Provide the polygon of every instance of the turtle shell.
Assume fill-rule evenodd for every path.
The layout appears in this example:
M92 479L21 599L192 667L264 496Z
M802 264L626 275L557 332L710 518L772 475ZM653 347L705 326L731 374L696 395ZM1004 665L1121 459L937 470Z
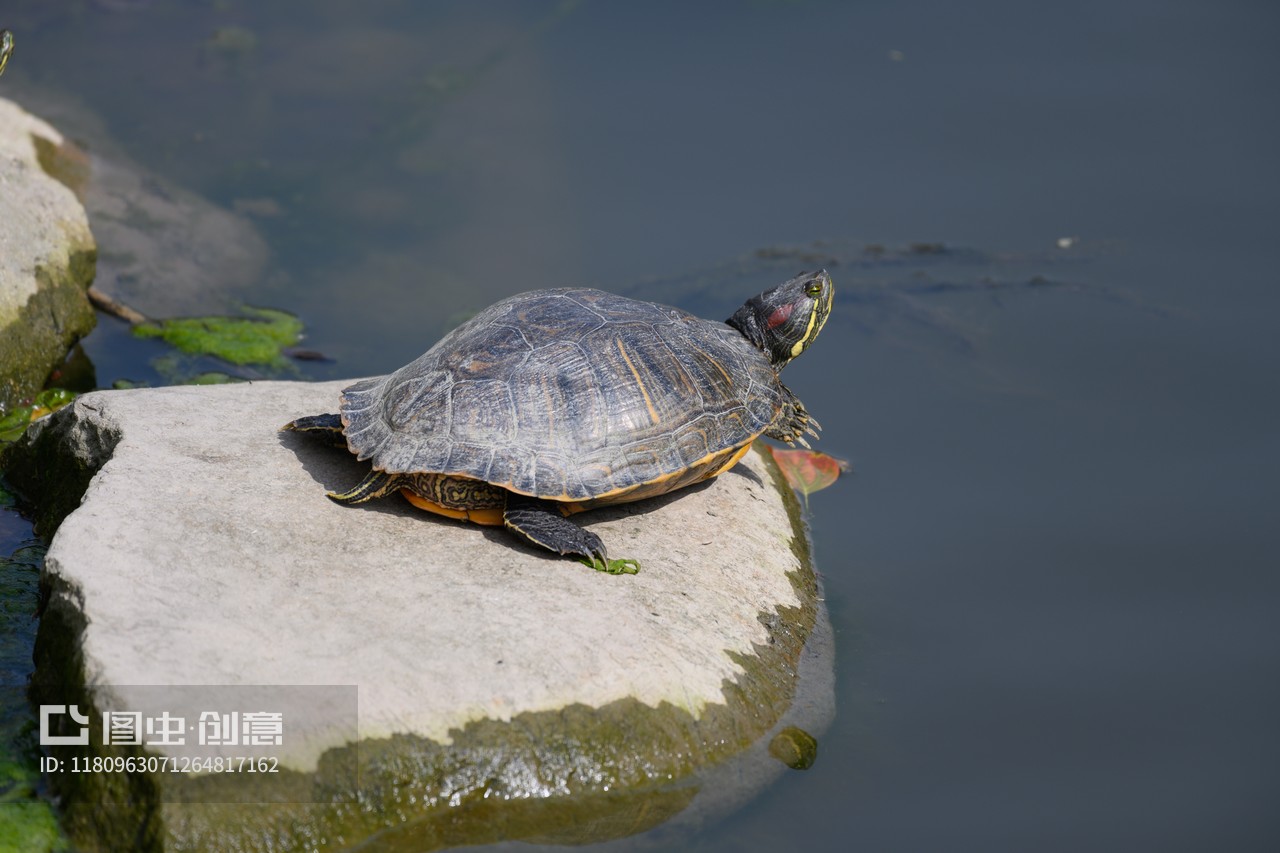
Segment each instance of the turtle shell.
M787 396L765 354L733 328L674 308L589 289L557 289L523 293L496 303L449 333L421 357L390 375L359 381L342 392L341 418L350 451L386 473L440 473L482 480L522 494L560 501L590 501L624 493L636 496L669 489L638 489L648 484L683 485L711 475L774 422Z

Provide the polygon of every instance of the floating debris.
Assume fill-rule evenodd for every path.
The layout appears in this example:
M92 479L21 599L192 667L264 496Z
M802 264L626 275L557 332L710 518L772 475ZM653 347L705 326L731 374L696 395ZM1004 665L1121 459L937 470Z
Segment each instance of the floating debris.
M801 449L783 449L766 444L770 453L790 486L801 494L807 507L809 495L833 485L841 474L850 470L847 462L817 451Z
M39 393L29 405L17 406L0 417L0 444L11 442L21 437L31 423L65 406L75 399L77 393L61 388L50 388Z

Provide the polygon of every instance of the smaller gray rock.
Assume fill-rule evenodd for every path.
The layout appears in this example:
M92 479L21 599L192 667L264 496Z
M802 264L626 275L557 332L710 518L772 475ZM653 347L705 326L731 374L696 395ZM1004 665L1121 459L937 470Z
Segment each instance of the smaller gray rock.
M61 361L72 344L92 328L96 319L85 293L94 276L96 249L84 208L73 191L46 171L68 144L57 130L12 102L0 98L0 412L39 390L52 368Z

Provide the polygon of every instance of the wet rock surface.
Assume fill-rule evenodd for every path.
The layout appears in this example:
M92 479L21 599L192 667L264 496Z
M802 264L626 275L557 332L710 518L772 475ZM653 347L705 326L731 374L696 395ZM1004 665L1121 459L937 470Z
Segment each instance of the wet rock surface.
M60 362L72 344L94 326L94 314L85 292L93 278L96 249L84 209L70 184L56 177L58 163L75 164L77 152L54 127L8 100L0 98L0 412L39 391L52 368Z
M45 531L60 523L48 554L43 581L50 591L37 644L37 691L53 702L72 694L96 712L125 709L142 694L120 685L357 685L359 704L358 745L321 715L298 724L276 777L255 779L254 801L245 803L246 780L226 773L189 784L174 774L157 774L125 789L82 774L62 787L68 830L80 842L148 838L157 848L310 849L312 838L340 847L377 834L383 849L415 849L522 838L579 843L642 832L673 817L737 805L784 768L768 745L786 726L821 727L831 714L830 648L806 665L818 694L798 703L803 651L824 616L795 499L759 452L705 487L577 517L608 543L611 555L639 559L640 575L608 576L516 543L505 531L437 519L394 497L359 507L337 506L323 492L351 486L364 470L346 451L277 428L296 416L334 410L343 383L266 383L90 393L35 428L18 450L10 478L46 508ZM713 783L706 781L717 766L733 771Z

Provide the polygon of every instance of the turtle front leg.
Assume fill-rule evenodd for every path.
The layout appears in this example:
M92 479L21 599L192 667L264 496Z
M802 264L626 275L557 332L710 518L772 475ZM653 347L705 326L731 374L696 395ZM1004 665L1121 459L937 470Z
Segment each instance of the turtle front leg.
M504 526L531 543L562 555L576 555L583 558L583 562L597 570L612 574L635 574L640 568L635 560L608 560L606 547L600 537L565 518L553 502L511 494L504 512Z
M777 418L765 434L769 437L791 445L798 443L807 448L811 447L803 436L807 433L816 439L821 426L816 419L812 418L800 400L788 389L783 386L787 398Z

